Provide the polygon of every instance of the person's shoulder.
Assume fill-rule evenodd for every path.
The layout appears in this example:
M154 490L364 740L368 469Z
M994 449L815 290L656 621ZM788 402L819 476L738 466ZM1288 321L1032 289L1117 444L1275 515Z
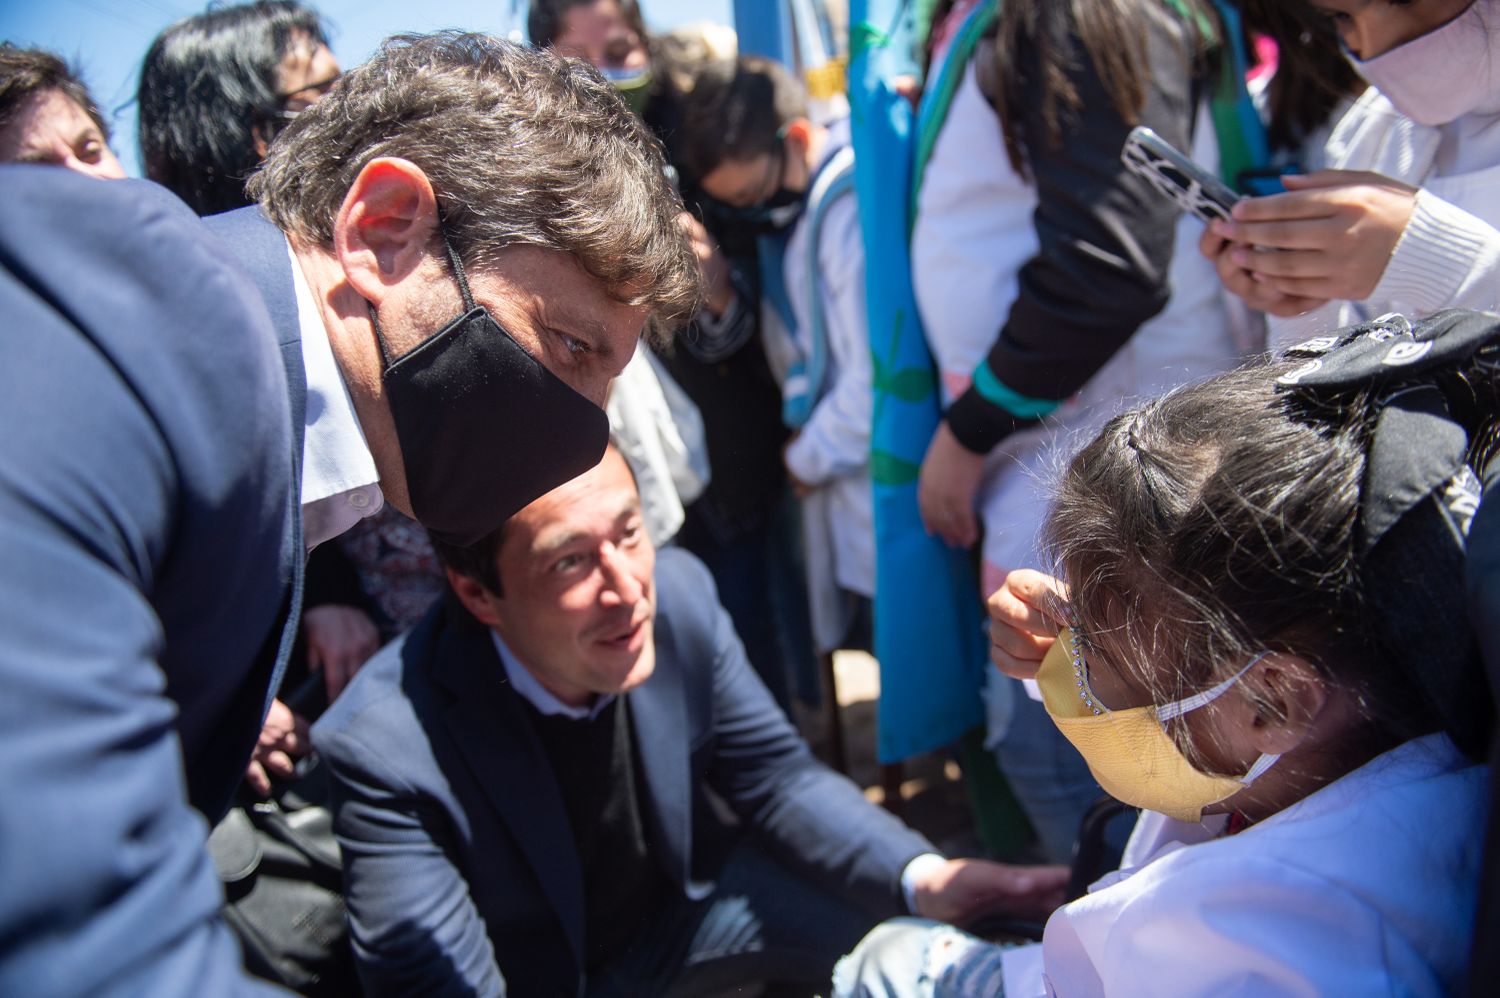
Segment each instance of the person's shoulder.
M397 765L395 747L400 746L403 753L412 747L413 739L424 740L423 732L431 721L423 716L431 696L426 679L428 671L422 652L426 630L433 622L430 617L412 631L386 645L365 664L312 727L313 742L320 751L336 759L354 754L379 753L388 765Z
M703 562L691 553L679 547L668 547L658 551L654 576L658 599L658 613L662 618L677 621L700 620L706 622L712 620L712 611L718 607L718 596L713 577Z
M716 658L724 640L719 618L724 614L713 577L707 567L694 555L680 548L672 547L659 551L654 576L657 594L658 651L665 653L665 657L694 662Z

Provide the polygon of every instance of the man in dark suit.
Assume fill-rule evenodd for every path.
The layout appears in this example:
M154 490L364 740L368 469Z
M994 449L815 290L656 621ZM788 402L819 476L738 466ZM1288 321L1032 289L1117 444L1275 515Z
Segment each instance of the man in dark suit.
M0 583L7 600L0 614L0 772L7 795L0 819L0 993L228 994L252 987L214 910L221 899L203 847L204 823L222 815L247 762L288 654L306 551L389 502L455 541L481 536L533 498L596 462L608 435L599 403L650 318L667 324L692 306L699 279L656 148L603 80L556 57L480 36L445 33L395 39L287 127L253 186L262 206L203 225L153 187L11 167L0 190L0 315L6 335L0 453ZM299 732L288 727L266 756L296 752Z
M377 654L314 728L314 740L336 774L336 816L356 949L367 990L374 994L705 994L760 980L824 985L834 962L876 919L907 910L953 920L990 910L1042 908L1061 888L1061 870L1026 870L978 861L944 861L921 836L865 800L855 785L816 762L750 667L703 564L678 549L656 554L642 527L638 493L624 458L611 449L597 467L530 504L493 535L467 549L439 545L455 595L405 638Z
M267 313L254 288L185 206L153 185L123 180L106 183L54 167L0 166L0 319L6 355L0 369L0 674L0 884L0 994L231 994L254 987L240 977L237 945L214 916L223 898L204 850L205 816L223 811L262 723L303 554L296 528L295 454L285 374Z

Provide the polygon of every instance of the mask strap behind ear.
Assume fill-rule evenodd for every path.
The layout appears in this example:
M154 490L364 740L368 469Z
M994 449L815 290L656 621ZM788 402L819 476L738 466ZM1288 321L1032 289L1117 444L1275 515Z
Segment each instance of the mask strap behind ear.
M1255 656L1245 665L1231 676L1210 688L1181 700L1156 708L1156 715L1159 721L1171 720L1204 706L1218 698L1232 686L1249 670L1270 654L1263 651Z
M460 258L445 232L441 232L445 248L459 287L466 312L474 309L476 304L471 293L464 268Z

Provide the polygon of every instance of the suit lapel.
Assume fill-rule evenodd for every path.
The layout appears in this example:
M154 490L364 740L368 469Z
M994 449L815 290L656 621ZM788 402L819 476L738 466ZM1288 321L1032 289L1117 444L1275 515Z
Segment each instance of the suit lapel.
M634 729L634 741L641 760L642 774L651 806L652 831L669 876L692 898L700 894L691 881L691 815L692 781L689 756L692 733L687 710L685 682L667 623L659 613L655 622L658 659L655 674L640 687L626 695Z
M580 969L583 965L584 895L581 870L574 851L564 804L551 767L522 703L505 678L504 668L486 629L469 619L463 610L450 606L444 609L449 621L431 657L435 680L456 697L444 716L453 740L476 781L511 832L562 923Z

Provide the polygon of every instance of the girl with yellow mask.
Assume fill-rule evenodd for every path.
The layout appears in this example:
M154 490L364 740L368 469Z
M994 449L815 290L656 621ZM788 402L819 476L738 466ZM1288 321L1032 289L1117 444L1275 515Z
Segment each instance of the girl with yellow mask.
M1015 571L990 599L992 656L1003 672L1039 681L1048 713L1110 794L1143 810L1119 868L1051 915L1039 945L1000 949L949 927L900 919L877 928L837 970L836 995L1000 995L1448 994L1460 989L1472 939L1487 770L1470 758L1488 745L1490 700L1465 608L1466 539L1479 501L1483 448L1493 448L1500 383L1485 357L1500 344L1500 320L1493 314L1449 312L1414 326L1396 316L1350 328L1144 405L1111 421L1074 459L1058 485L1045 533L1060 577Z

